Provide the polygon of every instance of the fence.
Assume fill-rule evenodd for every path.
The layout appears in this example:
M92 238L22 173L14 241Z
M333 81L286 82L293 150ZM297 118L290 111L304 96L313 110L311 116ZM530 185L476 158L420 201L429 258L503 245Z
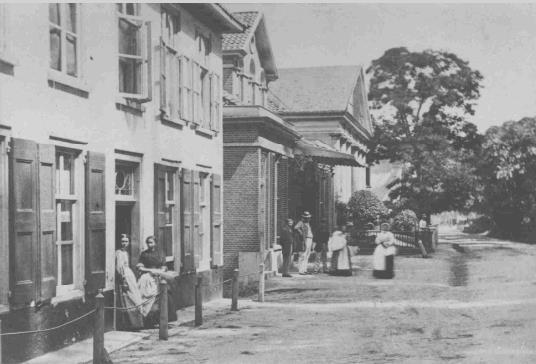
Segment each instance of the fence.
M104 347L105 317L104 319L105 310L109 310L126 311L135 310L152 300L160 299L159 340L168 340L168 304L167 299L168 285L165 279L160 279L160 289L158 294L148 298L143 302L137 305L126 307L104 306L104 296L101 289L95 297L95 308L80 316L55 327L37 330L14 332L1 332L1 319L0 322L0 364L2 363L2 342L1 338L4 336L27 335L52 332L61 329L77 322L87 317L93 316L93 364L102 364L111 362ZM203 322L203 318L202 287L218 287L226 283L232 283L231 311L238 311L238 301L239 279L253 275L259 275L258 298L258 302L264 302L264 281L265 277L264 264L260 264L258 272L241 276L238 269L234 270L232 278L224 281L215 283L208 285L204 285L202 277L198 276L194 289L195 293L194 326L200 326Z
M395 238L395 246L397 246L402 254L412 254L420 252L424 257L431 253L437 248L438 238L438 233L437 226L431 226L429 227L418 230L406 232L402 231L392 231ZM357 245L360 249L360 254L372 254L376 245L375 242L376 236L379 234L380 230L364 230L354 232L351 245Z

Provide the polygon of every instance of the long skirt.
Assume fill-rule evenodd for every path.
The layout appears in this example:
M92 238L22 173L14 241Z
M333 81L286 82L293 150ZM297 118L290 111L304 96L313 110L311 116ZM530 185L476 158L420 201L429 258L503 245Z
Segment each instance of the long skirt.
M151 327L159 322L160 302L160 297L155 297L160 293L159 286L159 279L156 277L149 273L145 273L139 279L138 283L144 305L144 312L146 312L144 322L146 327ZM168 309L168 321L177 321L176 306L173 298L171 280L169 280L168 287L169 288L167 297Z
M394 276L394 255L387 255L384 257L385 261L385 270L373 270L373 275L375 278L386 279L392 279Z
M330 274L340 276L352 276L351 262L349 249L347 246L342 249L333 252L331 260L331 269Z
M119 277L118 282L122 280L123 285L118 284L118 292L119 306L125 308L132 307L128 310L118 310L118 320L121 328L134 330L143 328L143 321L141 302L141 297L134 274L129 268L125 268L123 277Z

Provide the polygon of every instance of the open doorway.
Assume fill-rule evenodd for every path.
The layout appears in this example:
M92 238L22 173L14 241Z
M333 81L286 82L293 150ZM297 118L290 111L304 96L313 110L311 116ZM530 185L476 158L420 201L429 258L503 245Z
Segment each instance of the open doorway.
M131 242L132 228L132 216L133 204L126 204L116 203L115 220L115 250L121 249L121 235L126 234ZM131 262L131 250L132 244L130 244L128 248L129 257Z

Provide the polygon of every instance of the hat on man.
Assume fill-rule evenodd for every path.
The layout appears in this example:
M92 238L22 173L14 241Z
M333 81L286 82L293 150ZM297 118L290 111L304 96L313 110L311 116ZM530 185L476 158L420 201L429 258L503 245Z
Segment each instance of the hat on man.
M313 216L307 211L304 211L303 215L302 213L302 218L309 218Z

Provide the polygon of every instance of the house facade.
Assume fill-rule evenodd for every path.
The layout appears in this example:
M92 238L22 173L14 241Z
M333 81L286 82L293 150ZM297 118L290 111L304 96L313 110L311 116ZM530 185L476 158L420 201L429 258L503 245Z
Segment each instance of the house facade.
M90 4L42 4L0 4L0 260L0 316L3 332L43 329L59 325L91 311L97 289L103 288L107 307L115 304L115 268L114 253L120 244L118 238L123 233L130 236L130 262L134 267L148 235L156 235L158 247L165 255L168 267L179 272L176 301L182 306L193 303L192 283L198 274L208 283L221 282L223 273L222 185L223 167L222 102L222 33L242 32L242 24L218 4ZM3 357L19 361L91 335L91 322L84 319L52 335L31 338L20 336L2 337ZM113 311L106 311L106 327L111 330L115 325ZM205 298L221 296L221 287L205 292ZM20 345L32 340L32 345Z
M364 73L362 68L357 66L330 66L324 67L289 68L279 70L279 79L271 85L271 91L285 104L286 109L281 111L280 115L287 121L291 122L305 138L319 141L340 152L352 155L359 164L358 166L336 166L334 170L334 192L338 201L347 202L353 193L360 189L371 187L370 172L370 167L366 165L367 141L371 136L372 132L371 118L367 104L367 94Z

